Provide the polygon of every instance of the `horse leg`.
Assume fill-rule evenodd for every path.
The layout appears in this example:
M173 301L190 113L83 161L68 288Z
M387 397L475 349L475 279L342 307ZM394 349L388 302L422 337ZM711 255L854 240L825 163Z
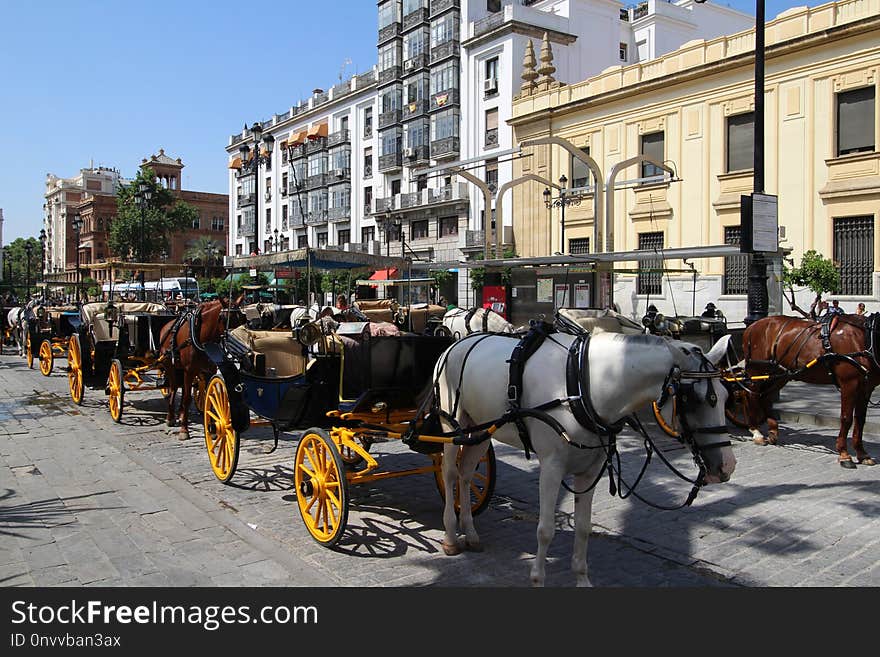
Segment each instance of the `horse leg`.
M459 475L458 482L459 522L462 531L465 535L465 548L473 551L482 551L482 546L473 522L471 492L472 482L478 465L490 446L490 439L478 445L461 449L460 464L458 470Z
M591 513L595 486L584 493L575 495L574 504L574 513L575 533L571 566L573 572L575 576L577 587L588 587L592 586L588 576L587 559L588 542L591 530ZM575 475L573 490L578 491L584 490L594 482L596 473L592 469L586 472Z
M166 425L169 427L173 427L175 423L174 413L175 409L175 402L177 386L178 373L175 367L171 366L166 369L166 382L169 393L167 399L167 405L168 407L166 419Z
M192 367L186 367L183 372L182 380L181 400L181 404L179 412L180 427L179 434L179 440L184 441L190 438L188 427L188 414L191 401L194 376Z
M841 384L841 405L840 428L835 447L838 453L838 459L841 466L850 469L855 468L855 464L847 449L847 440L848 434L853 422L854 409L858 402L860 390L857 381L846 381Z
M446 444L443 451L442 468L442 475L444 484L445 496L443 518L445 536L442 545L444 552L448 557L461 553L457 532L458 526L453 492L455 487L455 483L458 478L458 468L457 459L459 447L451 444Z
M561 467L551 463L542 463L540 467L539 480L539 519L537 529L537 547L536 556L530 574L531 584L536 587L544 587L545 578L546 556L551 542L555 534L555 512L559 491L564 474Z
M860 394L856 403L853 433L853 447L856 454L857 463L864 465L875 465L876 463L865 450L862 442L864 428L871 391L860 388Z

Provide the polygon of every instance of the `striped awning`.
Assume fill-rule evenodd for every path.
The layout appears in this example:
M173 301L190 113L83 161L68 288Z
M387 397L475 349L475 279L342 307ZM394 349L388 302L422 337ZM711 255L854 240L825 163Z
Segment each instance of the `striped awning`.
M326 138L329 133L329 127L327 122L323 122L312 126L308 132L308 138L311 139Z
M288 147L294 147L300 145L305 142L308 136L308 130L303 130L298 132L291 134L287 141Z
M242 162L241 157L236 157L230 161L228 168L233 169L241 169L242 165Z

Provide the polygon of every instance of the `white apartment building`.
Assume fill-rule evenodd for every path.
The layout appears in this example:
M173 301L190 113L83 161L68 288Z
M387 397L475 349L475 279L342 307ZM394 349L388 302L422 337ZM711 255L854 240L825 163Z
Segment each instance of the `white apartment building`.
M335 85L327 92L317 88L310 98L260 124L264 134L275 138L271 156L261 143L261 152L270 162L260 165L255 177L253 167L244 166L253 154L253 135L250 127L230 137L227 149L229 154L230 226L228 253L240 256L305 247L321 248L334 247L378 253L379 245L372 213L377 147L375 124L377 110L376 69Z
M70 266L75 268L76 258L76 242L72 228L73 212L68 212L68 208L79 204L87 194L102 194L115 195L118 188L124 182L118 170L112 168L91 166L80 170L78 174L70 178L61 178L49 172L46 177L43 227L47 235L44 265L46 273L62 273Z

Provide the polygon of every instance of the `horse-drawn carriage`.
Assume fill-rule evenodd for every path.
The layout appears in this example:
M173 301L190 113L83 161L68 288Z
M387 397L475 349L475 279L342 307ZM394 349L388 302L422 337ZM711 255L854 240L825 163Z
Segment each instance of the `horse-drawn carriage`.
M24 318L25 340L25 350L28 367L32 368L35 352L38 356L40 373L47 377L53 372L55 358L66 358L70 338L76 331L79 310L74 306L49 306L40 302L26 309Z
M406 306L400 305L395 299L380 299L376 300L359 300L355 302L355 307L372 322L386 322L395 324L400 330L417 334L434 335L438 328L442 326L446 308L435 304L427 303L413 303Z
M117 422L121 420L125 390L162 389L163 366L158 351L159 333L164 325L174 320L178 316L162 304L150 302L96 302L83 305L79 313L78 330L70 337L68 349L68 380L72 400L77 404L82 403L86 384L103 386L108 398L111 416Z

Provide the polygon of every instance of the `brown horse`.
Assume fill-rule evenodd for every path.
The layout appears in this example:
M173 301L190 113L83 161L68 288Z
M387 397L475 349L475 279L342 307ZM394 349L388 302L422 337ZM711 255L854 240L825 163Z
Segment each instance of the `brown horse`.
M745 396L745 413L756 444L776 444L778 437L778 420L772 416L772 398L790 380L822 385L837 385L841 394L840 428L836 443L840 466L847 468L856 468L847 447L847 435L853 426L852 442L858 463L865 465L876 464L863 448L862 437L868 403L874 389L880 382L880 369L873 354L873 319L868 323L863 316L840 315L832 325L829 336L831 350L826 352L821 336L821 324L810 320L784 316L772 316L761 319L749 325L742 336L746 378L767 375L768 379L747 381L750 394ZM766 440L757 428L763 416L767 418L768 436Z
M189 406L192 400L193 386L199 376L206 382L216 370L216 366L201 348L202 345L218 342L226 328L225 303L219 300L214 300L190 309L182 310L180 315L175 321L165 325L161 331L159 351L165 364L164 370L168 392L168 411L166 421L168 427L173 426L176 394L178 388L182 389L180 409L178 415L180 426L180 440L189 440L188 421Z

